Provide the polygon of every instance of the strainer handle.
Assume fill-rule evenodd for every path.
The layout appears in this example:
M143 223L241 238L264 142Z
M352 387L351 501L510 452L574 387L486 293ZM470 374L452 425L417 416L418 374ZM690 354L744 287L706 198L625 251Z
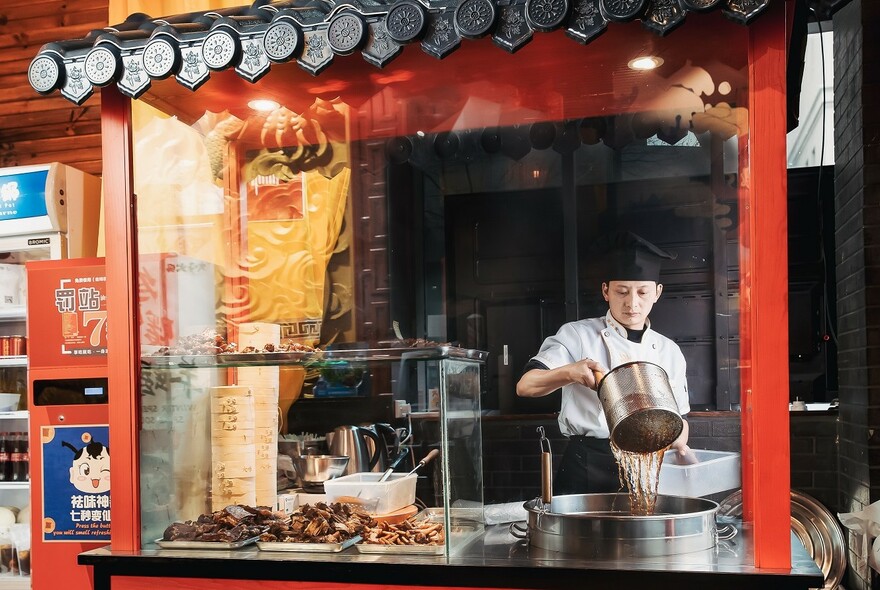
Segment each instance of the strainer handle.
M602 371L597 369L593 369L593 373L596 380L596 388L595 388L598 392L599 385L602 380L605 376L606 375Z

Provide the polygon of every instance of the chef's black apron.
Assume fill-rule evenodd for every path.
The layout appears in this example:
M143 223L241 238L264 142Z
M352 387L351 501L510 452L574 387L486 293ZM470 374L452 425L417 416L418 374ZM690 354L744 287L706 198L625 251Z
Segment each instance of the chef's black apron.
M583 436L571 436L562 458L561 463L553 482L553 495L596 493L612 493L620 490L617 464L610 448L610 440Z

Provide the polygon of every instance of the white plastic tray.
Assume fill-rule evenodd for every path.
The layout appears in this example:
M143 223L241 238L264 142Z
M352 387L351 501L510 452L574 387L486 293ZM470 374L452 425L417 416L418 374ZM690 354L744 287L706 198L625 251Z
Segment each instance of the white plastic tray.
M691 497L700 497L735 489L741 487L741 462L740 453L693 449L698 462L691 464L679 464L677 451L667 451L660 471L658 490L658 494Z
M386 514L413 504L415 500L415 490L417 478L416 474L392 474L390 478L384 482L377 481L383 473L365 472L340 477L324 482L324 489L328 502L353 502L362 504L367 511L373 514Z

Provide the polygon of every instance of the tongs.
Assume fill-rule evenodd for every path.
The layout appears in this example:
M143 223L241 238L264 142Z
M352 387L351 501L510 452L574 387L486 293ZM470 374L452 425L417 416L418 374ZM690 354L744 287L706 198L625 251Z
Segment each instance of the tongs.
M552 457L552 453L549 440L545 434L544 426L537 426L537 432L540 436L541 454L541 498L545 509L548 508L552 500L552 472L553 466Z

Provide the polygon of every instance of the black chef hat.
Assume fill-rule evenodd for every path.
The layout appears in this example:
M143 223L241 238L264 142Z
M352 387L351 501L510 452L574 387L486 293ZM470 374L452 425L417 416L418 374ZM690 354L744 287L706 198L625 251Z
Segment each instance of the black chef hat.
M629 231L624 231L605 235L597 241L596 246L597 255L603 263L603 280L607 282L612 280L623 281L650 281L659 282L660 269L662 261L675 259L675 255L665 251L641 237Z

